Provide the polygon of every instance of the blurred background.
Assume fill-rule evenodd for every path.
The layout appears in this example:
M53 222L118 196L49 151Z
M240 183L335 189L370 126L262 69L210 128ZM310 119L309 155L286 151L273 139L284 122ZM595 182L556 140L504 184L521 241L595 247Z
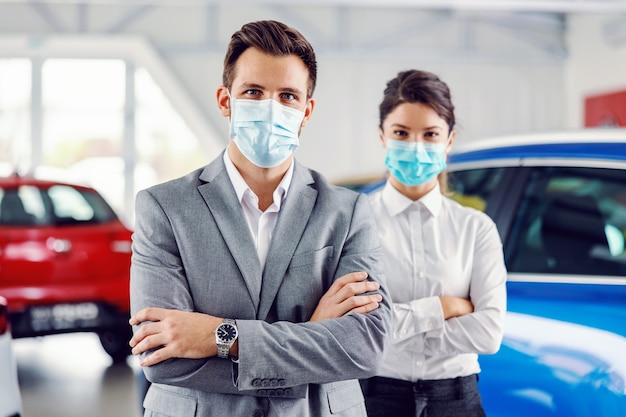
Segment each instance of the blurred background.
M619 0L315 0L300 1L175 0L0 0L0 173L5 174L15 169L88 182L102 192L125 220L132 222L132 203L136 190L183 174L213 159L227 142L228 121L220 116L215 105L215 91L221 83L222 61L230 35L249 20L276 19L298 28L312 43L318 55L319 72L314 119L304 131L297 159L338 181L354 177L379 175L383 172L382 151L377 145L377 107L387 80L403 69L418 68L437 73L451 88L457 111L459 144L484 136L584 126L585 99L626 89L626 2Z
M138 190L185 174L215 158L228 142L228 123L217 111L214 92L221 83L222 63L229 36L249 20L277 19L302 31L316 49L319 69L315 112L310 124L303 131L297 159L335 181L383 175L383 148L378 146L378 104L387 81L404 69L417 68L437 73L451 88L458 121L457 143L467 143L488 136L600 125L626 125L626 0L273 0L0 0L0 177L16 171L50 179L84 183L100 191L130 229L133 224L133 199ZM92 335L63 335L42 339L26 339L14 341L26 416L52 416L49 398L64 398L54 407L62 415L90 415L131 416L138 412L133 359L114 366ZM82 399L101 406L81 408Z

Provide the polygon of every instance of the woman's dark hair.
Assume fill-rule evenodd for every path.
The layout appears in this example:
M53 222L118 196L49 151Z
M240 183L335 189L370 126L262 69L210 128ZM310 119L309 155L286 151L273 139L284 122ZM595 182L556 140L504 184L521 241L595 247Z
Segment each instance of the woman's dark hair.
M447 84L439 79L435 74L429 72L417 70L409 70L398 73L396 77L388 82L385 90L383 99L379 106L380 129L389 113L393 111L399 105L405 103L420 103L426 105L434 110L440 117L446 121L449 127L449 132L452 132L455 124L454 106L451 99L451 95Z
M223 85L230 90L235 74L235 65L239 57L247 48L254 47L265 53L276 56L296 55L303 61L309 72L309 79L307 91L307 98L312 97L316 85L317 69L316 57L313 49L309 42L296 30L280 22L269 20L246 23L240 30L234 33L228 46L224 61L224 67L222 79Z

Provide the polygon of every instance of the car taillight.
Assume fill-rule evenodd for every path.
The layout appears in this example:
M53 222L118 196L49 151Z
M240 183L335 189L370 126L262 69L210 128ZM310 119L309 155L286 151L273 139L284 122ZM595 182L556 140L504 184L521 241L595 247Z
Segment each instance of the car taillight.
M132 240L128 238L126 234L117 234L111 242L111 251L119 253L131 253L132 245Z
M9 328L8 313L7 309L5 305L0 305L0 335L2 335L6 333L7 332Z

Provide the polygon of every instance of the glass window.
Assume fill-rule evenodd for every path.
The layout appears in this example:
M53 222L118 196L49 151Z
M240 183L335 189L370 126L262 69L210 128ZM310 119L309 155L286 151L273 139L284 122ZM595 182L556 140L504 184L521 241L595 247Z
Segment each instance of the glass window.
M472 207L485 212L487 202L499 183L506 168L483 168L481 169L473 169L453 172L449 173L448 182L449 196L456 201L463 205Z
M44 205L38 188L34 186L21 186L16 189L0 189L0 224L14 226L29 226L43 224L48 222Z
M82 159L95 156L120 156L121 149L124 118L125 84L125 63L121 60L89 60L47 59L42 68L42 97L44 116L43 128L44 164L65 168Z
M135 174L136 188L141 189L154 184L184 175L195 168L204 165L207 160L207 155L200 142L170 102L148 71L143 68L138 68L135 76L136 86L136 135L137 165Z
M533 272L563 274L601 275L626 275L626 254L624 246L626 231L626 171L613 169L552 167L534 169L528 187L520 205L509 240L509 256L506 263L510 272Z
M31 65L28 59L0 59L0 176L7 176L14 171L25 171L29 168L28 164L30 160L30 117L31 95Z
M91 186L98 191L123 219L132 224L133 195L139 190L184 174L206 163L209 156L200 141L146 69L137 66L133 83L127 83L127 61L123 59L67 59L45 58L42 65L34 67L36 71L41 70L41 110L41 124L34 125L32 131L41 133L41 149L33 149L31 137L31 86L33 67L29 59L0 59L0 176L8 176L13 171L34 173L36 177ZM134 158L133 190L126 190L126 169L125 158ZM124 143L125 121L132 121L129 132L134 132L133 143ZM32 155L38 155L41 150L41 165L33 166ZM127 98L133 98L135 103L126 103ZM134 146L135 156L130 150Z
M48 191L48 195L51 201L53 209L56 224L71 224L83 222L101 222L110 220L114 217L112 211L108 206L98 195L88 191L84 191L68 186L59 185L51 187Z

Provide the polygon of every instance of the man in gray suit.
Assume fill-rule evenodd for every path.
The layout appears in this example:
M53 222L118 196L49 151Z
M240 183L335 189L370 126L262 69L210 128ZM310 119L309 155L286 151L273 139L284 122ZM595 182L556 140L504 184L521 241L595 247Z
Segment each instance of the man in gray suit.
M144 190L137 195L131 278L131 322L136 332L130 342L151 384L144 402L146 416L366 416L363 398L357 379L375 375L388 339L391 318L389 301L384 281L379 242L366 197L329 184L320 174L304 167L293 159L301 128L308 123L314 108L313 94L317 69L313 48L299 32L277 21L262 21L246 24L232 36L224 63L223 84L216 93L221 114L230 119L230 141L225 151L207 166L178 179Z

